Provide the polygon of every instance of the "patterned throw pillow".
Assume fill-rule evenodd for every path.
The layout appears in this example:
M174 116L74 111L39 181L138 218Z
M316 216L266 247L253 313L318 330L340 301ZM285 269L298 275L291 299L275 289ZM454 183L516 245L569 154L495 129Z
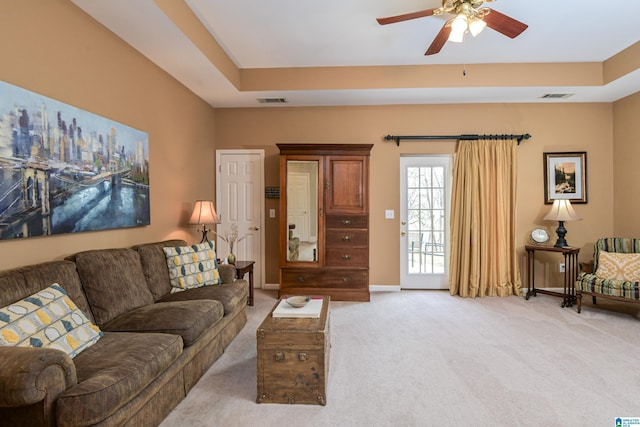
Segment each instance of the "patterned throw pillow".
M620 280L630 282L640 282L640 253L624 253L600 252L598 259L598 266L595 274L597 278L613 280Z
M66 291L56 283L32 295L1 309L0 310L0 345L9 346L37 347L58 349L63 351L72 358L98 341L103 335L99 328L92 323L83 311L79 309L67 295Z
M200 244L188 246L168 247L163 248L166 256L172 289L171 292L173 293L199 287L219 284L221 283L215 251L213 242L206 242Z

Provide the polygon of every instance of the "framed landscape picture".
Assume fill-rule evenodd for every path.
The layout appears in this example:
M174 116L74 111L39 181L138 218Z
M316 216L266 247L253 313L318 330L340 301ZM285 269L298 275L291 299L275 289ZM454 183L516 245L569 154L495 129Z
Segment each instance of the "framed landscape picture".
M543 152L544 162L544 192L545 204L550 204L557 199L564 199L569 200L573 203L587 203L587 175L586 152L561 152L555 153Z

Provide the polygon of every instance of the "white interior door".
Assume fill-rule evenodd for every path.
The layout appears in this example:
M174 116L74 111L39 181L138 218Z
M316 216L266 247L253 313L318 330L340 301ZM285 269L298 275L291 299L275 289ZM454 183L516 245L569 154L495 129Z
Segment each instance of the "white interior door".
M452 155L444 156L401 156L401 207L400 211L401 227L401 251L400 255L401 273L401 289L448 289L449 231L450 202L452 175Z
M239 237L243 239L233 247L237 260L250 260L255 261L254 270L254 287L259 288L264 282L265 269L264 260L264 150L216 150L216 209L221 221L217 226L216 232L224 236L231 232L232 224L237 224ZM226 257L229 252L229 246L219 236L216 240L216 252L221 259Z

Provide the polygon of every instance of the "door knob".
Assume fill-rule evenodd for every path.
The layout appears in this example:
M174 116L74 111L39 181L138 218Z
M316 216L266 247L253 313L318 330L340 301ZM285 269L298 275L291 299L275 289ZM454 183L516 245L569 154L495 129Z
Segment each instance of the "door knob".
M256 226L249 228L252 229L256 231L260 230L260 227L259 226Z

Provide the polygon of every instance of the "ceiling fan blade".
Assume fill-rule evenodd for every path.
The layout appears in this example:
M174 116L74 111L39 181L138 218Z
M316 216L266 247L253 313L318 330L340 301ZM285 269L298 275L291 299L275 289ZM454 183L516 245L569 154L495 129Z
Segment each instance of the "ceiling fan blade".
M487 25L489 27L511 38L515 38L528 28L528 25L514 19L490 8L487 8L488 12L483 19Z
M438 53L442 48L447 41L451 31L451 24L452 20L448 20L443 26L424 55L432 55Z
M435 8L433 9L429 9L416 12L389 17L385 18L377 18L377 22L381 25L385 25L389 24L418 18L425 17L433 15Z

